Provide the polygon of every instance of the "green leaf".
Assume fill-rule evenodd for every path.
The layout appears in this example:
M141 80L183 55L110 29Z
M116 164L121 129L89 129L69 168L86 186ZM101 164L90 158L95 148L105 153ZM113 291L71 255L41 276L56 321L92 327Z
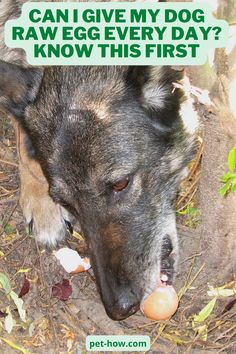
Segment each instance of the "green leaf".
M32 337L35 331L35 324L33 321L29 326L28 330L30 338L31 337Z
M215 297L200 311L198 315L194 315L193 320L193 328L195 328L197 324L198 324L206 320L212 312L214 308L216 301L217 298Z
M230 190L231 184L231 180L230 180L224 184L219 190L219 193L222 197L226 195L226 193Z
M13 234L15 230L10 224L6 224L4 228L5 233L8 235Z
M26 320L26 312L23 308L24 303L22 299L18 297L18 295L13 291L12 290L9 294L12 299L14 302L18 310L19 315L21 319L21 320L25 322Z
M232 192L235 192L236 194L236 180L232 182L232 187L231 188Z
M23 354L30 354L29 351L24 348L19 346L10 340L8 339L6 339L2 337L0 337L0 341L1 340L7 344L12 348Z
M215 288L212 289L207 292L208 296L221 297L228 297L236 295L236 288L235 290L233 289L216 288Z
M203 341L207 341L208 333L208 327L205 323L205 325L202 325L197 328L197 331L200 337Z
M4 323L6 331L10 334L14 326L14 321L9 307L6 309L7 315L5 318L5 323Z
M31 268L23 268L19 269L16 273L16 274L23 273L27 273L33 269Z
M199 210L196 208L189 208L189 216L197 216L199 214Z
M232 179L236 177L235 173L229 172L225 173L220 179L221 182L227 182L227 181Z
M230 171L233 172L234 172L234 171L236 168L236 146L234 147L230 150L230 151L228 155L228 166Z
M3 289L5 290L6 294L9 294L11 291L12 290L11 287L10 281L8 277L5 273L0 272L0 283Z

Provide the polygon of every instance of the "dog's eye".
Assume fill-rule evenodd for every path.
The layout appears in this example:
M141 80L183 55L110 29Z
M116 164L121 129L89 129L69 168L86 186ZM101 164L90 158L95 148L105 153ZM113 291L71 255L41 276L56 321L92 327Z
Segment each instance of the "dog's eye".
M129 178L126 178L126 179L119 181L115 184L113 184L112 188L114 192L119 192L123 190L128 187L130 181Z

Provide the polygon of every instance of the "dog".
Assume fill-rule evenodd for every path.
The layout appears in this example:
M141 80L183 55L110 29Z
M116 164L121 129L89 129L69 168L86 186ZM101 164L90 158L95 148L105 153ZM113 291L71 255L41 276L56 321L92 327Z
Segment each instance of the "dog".
M14 119L17 135L21 189L20 201L24 216L37 240L53 248L64 238L70 225L77 219L88 244L98 289L107 313L113 320L122 320L136 312L143 298L153 292L163 273L167 276L169 285L174 281L178 259L178 245L175 215L175 201L178 187L186 172L186 167L193 157L195 148L196 113L180 85L173 84L182 82L184 73L171 67L87 66L49 67L32 67L27 63L23 50L6 48L3 37L3 25L9 18L18 18L23 1L3 0L0 6L0 104ZM188 118L195 123L190 124Z

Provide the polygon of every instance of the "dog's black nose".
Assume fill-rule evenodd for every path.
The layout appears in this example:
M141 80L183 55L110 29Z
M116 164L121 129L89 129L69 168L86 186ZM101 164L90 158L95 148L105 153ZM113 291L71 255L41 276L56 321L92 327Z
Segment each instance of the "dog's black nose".
M123 293L118 296L113 304L107 309L106 308L108 316L114 320L122 320L132 315L139 310L139 302L137 298L132 292L128 291Z

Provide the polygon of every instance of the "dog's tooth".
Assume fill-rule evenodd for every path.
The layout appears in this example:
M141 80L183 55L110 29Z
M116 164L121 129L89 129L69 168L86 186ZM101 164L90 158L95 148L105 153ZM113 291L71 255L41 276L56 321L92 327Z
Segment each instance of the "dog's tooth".
M168 281L168 276L165 274L161 274L161 281L166 282Z

